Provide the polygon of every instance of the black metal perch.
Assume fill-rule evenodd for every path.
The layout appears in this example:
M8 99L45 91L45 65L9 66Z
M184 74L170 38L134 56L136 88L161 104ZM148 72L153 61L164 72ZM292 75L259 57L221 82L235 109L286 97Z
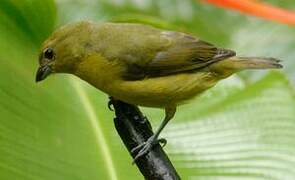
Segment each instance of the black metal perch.
M114 108L116 116L114 119L115 126L117 131L124 143L132 157L134 158L134 154L131 153L131 150L138 145L146 141L149 137L153 135L152 129L150 124L146 117L144 117L139 108L133 105L128 104L121 101L115 100L111 98L111 103ZM158 143L146 156L142 157L135 162L140 171L147 180L179 180L180 178L168 157L162 148Z

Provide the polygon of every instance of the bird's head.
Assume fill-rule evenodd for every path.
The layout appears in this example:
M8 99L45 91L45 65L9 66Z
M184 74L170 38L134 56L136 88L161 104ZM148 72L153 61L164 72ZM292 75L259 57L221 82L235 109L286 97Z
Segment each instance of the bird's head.
M87 52L84 47L89 43L91 28L91 23L84 21L83 22L75 23L67 25L58 29L44 42L39 55L39 67L36 76L36 82L42 81L52 73L74 73L77 66L81 61Z

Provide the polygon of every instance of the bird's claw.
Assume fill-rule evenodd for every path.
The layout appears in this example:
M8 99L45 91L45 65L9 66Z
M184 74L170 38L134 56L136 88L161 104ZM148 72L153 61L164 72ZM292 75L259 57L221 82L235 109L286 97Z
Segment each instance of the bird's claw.
M159 138L161 139L158 139L158 143L161 143L159 144L163 147L162 148L166 146L167 142L167 140L163 138Z
M113 106L112 108L113 104L113 98L111 97L109 97L108 108L110 111L114 111Z
M137 146L131 150L132 155L133 154L137 152L138 152L134 158L133 162L131 163L133 164L141 157L145 156L146 154L150 152L150 151L155 145L159 143L162 144L163 148L167 143L167 140L162 138L161 139L157 139L152 136L147 140L147 141Z

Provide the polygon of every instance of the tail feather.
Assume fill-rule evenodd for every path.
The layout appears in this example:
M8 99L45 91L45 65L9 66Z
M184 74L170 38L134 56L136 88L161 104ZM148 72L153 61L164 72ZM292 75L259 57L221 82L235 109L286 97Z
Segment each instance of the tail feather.
M281 60L275 58L261 57L233 57L232 60L233 65L237 70L250 69L279 69L284 67L280 64Z
M236 72L247 69L279 69L283 67L280 63L281 62L279 59L263 57L240 57L234 56L236 57L231 57L227 59L221 60L211 64L208 66L210 70L218 74L220 78L225 78Z

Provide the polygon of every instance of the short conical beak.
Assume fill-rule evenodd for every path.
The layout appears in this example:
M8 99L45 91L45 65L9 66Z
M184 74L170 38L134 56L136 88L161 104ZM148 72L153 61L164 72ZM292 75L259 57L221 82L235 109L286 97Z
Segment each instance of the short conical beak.
M35 81L38 82L44 80L51 72L51 68L47 65L43 65L45 66L40 66L38 69L37 74L36 72L36 77Z

